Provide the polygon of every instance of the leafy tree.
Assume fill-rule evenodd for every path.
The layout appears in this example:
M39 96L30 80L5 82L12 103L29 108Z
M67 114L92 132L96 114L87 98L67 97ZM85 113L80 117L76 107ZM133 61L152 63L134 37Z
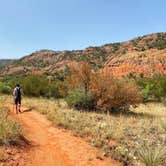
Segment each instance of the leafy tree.
M31 76L27 76L24 80L23 78L22 84L22 87L24 91L24 94L30 96L36 96L34 97L45 96L47 94L48 90L48 79L47 81L46 77L39 76L33 75L29 75Z

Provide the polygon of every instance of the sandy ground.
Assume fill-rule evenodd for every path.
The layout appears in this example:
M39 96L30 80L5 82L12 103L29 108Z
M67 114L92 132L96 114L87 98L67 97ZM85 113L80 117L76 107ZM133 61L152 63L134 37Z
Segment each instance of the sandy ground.
M12 111L12 106L9 106L11 113L11 117L18 121L21 125L24 131L24 135L27 140L30 141L30 148L26 151L26 155L24 163L21 158L21 163L18 162L18 165L23 166L119 166L120 164L115 161L108 158L98 159L99 150L89 145L86 141L79 137L73 136L71 132L67 130L53 126L51 122L46 119L46 117L40 114L35 111L30 111L24 108L23 113L15 115Z

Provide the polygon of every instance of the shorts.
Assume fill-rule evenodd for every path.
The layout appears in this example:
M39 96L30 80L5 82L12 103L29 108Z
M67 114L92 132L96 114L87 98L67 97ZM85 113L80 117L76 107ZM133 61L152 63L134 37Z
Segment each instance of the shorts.
M17 98L14 98L15 105L16 105L20 104L21 106L21 97Z

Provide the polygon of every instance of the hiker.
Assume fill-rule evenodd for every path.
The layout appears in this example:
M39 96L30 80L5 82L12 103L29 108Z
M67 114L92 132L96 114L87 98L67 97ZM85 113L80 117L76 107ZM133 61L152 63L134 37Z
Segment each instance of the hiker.
M21 109L20 111L21 106L21 102L22 90L19 84L18 83L14 89L13 93L14 101L16 108L16 115L19 111L21 114Z

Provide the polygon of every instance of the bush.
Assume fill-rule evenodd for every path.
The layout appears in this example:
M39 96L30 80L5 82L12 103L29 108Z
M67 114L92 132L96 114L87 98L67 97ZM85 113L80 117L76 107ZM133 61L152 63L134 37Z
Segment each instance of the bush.
M94 77L92 84L92 94L95 96L97 105L99 108L105 111L109 110L110 111L115 109L116 110L122 109L124 110L129 107L129 105L140 103L142 101L142 97L140 91L138 87L134 82L130 80L120 79L116 79L109 73L104 72L96 74Z
M48 90L48 82L46 78L41 76L30 75L32 76L28 76L24 79L23 79L22 83L22 87L25 95L30 96L36 96L34 97L45 96L47 94Z
M68 88L67 83L66 81L57 81L56 83L59 96L59 98L65 98L67 95L69 86Z
M56 76L44 76L32 75L28 75L30 76L22 77L6 77L2 80L2 84L0 81L0 93L10 94L12 93L12 89L16 86L15 85L19 83L21 86L23 90L24 95L27 96L40 97L38 96L47 97L60 98L65 96L66 98L67 92L67 88L66 83L65 81L61 81L56 78L54 77Z
M10 94L12 91L11 87L7 85L4 83L0 83L0 93L5 94Z
M136 78L136 83L142 88L142 92L144 99L144 101L153 100L155 100L160 101L165 99L166 97L166 75L155 75L151 78Z
M93 107L93 96L90 92L86 93L85 93L84 89L80 88L76 88L78 89L71 90L66 98L66 103L67 101L68 105L74 107L78 109L92 109Z
M58 83L53 82L47 85L48 87L47 86L47 91L45 95L43 95L49 98L51 97L56 98L60 98L61 97L59 91L57 84Z
M71 106L82 108L88 107L89 108L95 108L106 111L116 109L123 109L129 107L130 104L136 104L141 102L142 101L142 97L139 89L135 82L123 79L116 79L112 76L110 72L104 71L94 72L88 64L87 62L82 62L84 63L74 64L70 67L70 76L68 79L68 84L70 89L76 89L76 90L69 92L69 95L67 99L68 104Z

